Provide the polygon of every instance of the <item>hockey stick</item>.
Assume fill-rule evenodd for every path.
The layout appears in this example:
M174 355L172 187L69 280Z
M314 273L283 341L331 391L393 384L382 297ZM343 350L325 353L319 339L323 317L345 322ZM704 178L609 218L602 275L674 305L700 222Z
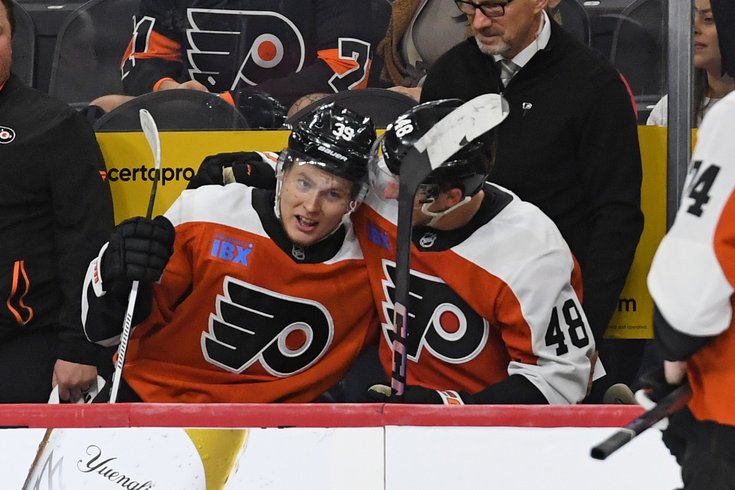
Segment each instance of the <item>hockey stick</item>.
M123 324L123 328L117 353L117 357L110 396L109 403L115 403L117 398L121 378L125 360L132 324L133 315L139 286L139 281L133 281L129 296ZM161 162L160 153L160 142L159 133L155 121L149 112L142 108L139 113L141 126L154 157L154 177L146 215L147 220L151 218L153 210L158 182L160 177L160 168Z
M691 389L689 384L684 384L673 391L665 397L653 408L645 412L601 443L591 449L591 457L599 460L603 460L629 442L644 431L650 428L663 419L670 416L685 406L691 396Z
M393 364L391 386L396 395L402 396L405 390L407 354L406 350L409 295L411 235L414 199L419 186L431 172L473 140L501 123L509 113L507 101L498 94L484 94L473 99L457 108L438 122L417 141L409 150L401 163L397 219L396 296L393 319L395 337L393 341Z

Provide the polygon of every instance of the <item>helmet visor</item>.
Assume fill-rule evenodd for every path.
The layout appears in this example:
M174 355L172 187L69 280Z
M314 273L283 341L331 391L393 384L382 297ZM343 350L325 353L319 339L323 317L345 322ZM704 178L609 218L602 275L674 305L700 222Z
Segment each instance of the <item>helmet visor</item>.
M373 146L368 164L370 183L371 189L380 199L384 200L397 199L399 192L399 176L391 172L385 161L381 143L383 136L381 136ZM418 204L428 203L435 200L439 193L439 186L435 184L420 184L417 190L416 197Z

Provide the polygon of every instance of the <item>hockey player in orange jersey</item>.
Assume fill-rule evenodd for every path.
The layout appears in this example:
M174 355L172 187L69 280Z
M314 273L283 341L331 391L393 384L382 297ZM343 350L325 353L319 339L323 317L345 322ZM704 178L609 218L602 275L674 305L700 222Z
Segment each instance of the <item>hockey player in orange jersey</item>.
M691 388L691 398L686 407L671 417L662 438L682 467L682 479L686 490L735 490L735 318L733 314L735 307L735 182L735 92L731 92L709 110L701 125L675 221L656 252L646 283L657 307L654 322L654 338L665 362L662 369L645 375L641 380L648 397L655 401L687 380ZM735 78L735 4L730 0L711 0L711 13L717 28L718 42L722 60L722 73Z
M148 294L140 293L118 399L122 401L183 402L311 402L338 382L363 347L376 339L377 323L364 260L347 216L359 206L367 190L367 158L376 134L370 120L330 104L319 109L292 130L287 148L280 154L277 165L277 188L275 192L238 185L210 186L185 191L164 215L151 220L135 218L119 224L88 270L83 303L83 322L89 339L107 346L118 341L128 292L133 279L148 287Z
M554 223L538 209L502 187L486 182L492 163L494 136L489 134L470 143L429 174L417 193L413 211L406 378L407 385L403 397L397 397L385 386L371 387L372 399L410 403L534 403L566 404L580 402L586 395L595 343L581 304L581 276L579 267ZM389 377L392 369L393 311L396 257L398 178L404 156L412 145L440 120L462 103L456 98L417 105L388 127L371 162L371 194L358 214L353 215L354 228L364 252L383 331L379 349L381 364Z

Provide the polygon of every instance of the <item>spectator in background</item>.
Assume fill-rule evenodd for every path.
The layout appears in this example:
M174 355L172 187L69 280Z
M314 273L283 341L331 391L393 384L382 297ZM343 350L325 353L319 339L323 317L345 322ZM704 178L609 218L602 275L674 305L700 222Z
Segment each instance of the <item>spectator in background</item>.
M25 85L11 73L11 41L15 26L12 0L0 0L0 293L5 299L0 317L0 403L46 402L53 386L58 385L60 399L75 401L96 381L99 350L85 339L80 319L80 296L86 264L92 259L113 225L112 201L108 184L104 180L104 162L94 134L84 118L67 105Z
M475 3L468 0L456 0L457 5L467 15L473 37L455 46L431 66L423 87L421 101L453 97L468 100L482 93L502 92L511 105L510 116L499 128L497 158L490 180L517 193L520 198L535 204L555 222L581 266L584 290L583 305L597 342L600 357L609 374L597 382L590 399L598 402L609 385L619 382L632 385L646 341L604 339L604 333L617 306L643 226L640 198L642 174L636 120L625 85L615 69L549 19L545 11L547 0L521 0Z
M419 102L427 68L445 52L468 36L467 20L465 15L450 2L443 0L393 0L392 5L392 17L385 37L378 46L372 76L378 75L379 79L375 84L388 87L392 90L406 94ZM549 0L547 8L550 12L555 11L561 0ZM561 24L561 15L556 11L554 19Z
M107 112L135 96L158 90L189 89L219 94L248 117L249 95L256 92L270 95L287 108L303 95L313 93L332 93L366 87L373 53L383 34L376 35L371 27L370 3L357 0L289 0L273 3L251 0L222 2L218 0L197 0L182 2L170 0L142 0L131 40L122 60L121 75L126 96L113 95L100 98L93 103Z
M722 59L718 42L718 35L717 20L713 14L710 0L695 0L693 12L694 36L693 42L694 88L694 121L695 127L699 125L707 112L716 102L735 89L735 79L723 70ZM664 95L653 108L647 120L647 125L667 126L668 96ZM734 25L721 26L725 29L735 29Z
M419 101L421 88L426 73L426 68L445 52L466 37L467 27L465 16L461 14L451 2L444 0L393 0L391 20L385 37L378 46L373 76L378 75L380 79L374 83L405 94Z

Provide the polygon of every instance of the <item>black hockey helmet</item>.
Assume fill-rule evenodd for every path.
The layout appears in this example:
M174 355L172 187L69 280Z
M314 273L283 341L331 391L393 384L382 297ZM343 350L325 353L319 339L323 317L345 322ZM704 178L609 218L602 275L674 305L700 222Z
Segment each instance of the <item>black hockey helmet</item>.
M368 161L371 149L376 137L374 126L371 120L348 109L330 103L318 107L309 115L301 119L293 128L289 137L287 149L282 152L279 161L281 171L288 169L295 159L302 163L312 164L329 173L347 179L355 184L353 196L362 199L367 192L368 180Z
M495 136L495 128L489 132L466 145L441 165L432 171L422 185L434 197L441 191L456 187L462 189L465 196L471 197L481 189L491 170L494 156ZM392 174L399 175L401 164L408 150L430 129L438 122L464 102L459 99L444 99L424 103L417 105L402 115L387 127L380 144L380 150L385 165Z

